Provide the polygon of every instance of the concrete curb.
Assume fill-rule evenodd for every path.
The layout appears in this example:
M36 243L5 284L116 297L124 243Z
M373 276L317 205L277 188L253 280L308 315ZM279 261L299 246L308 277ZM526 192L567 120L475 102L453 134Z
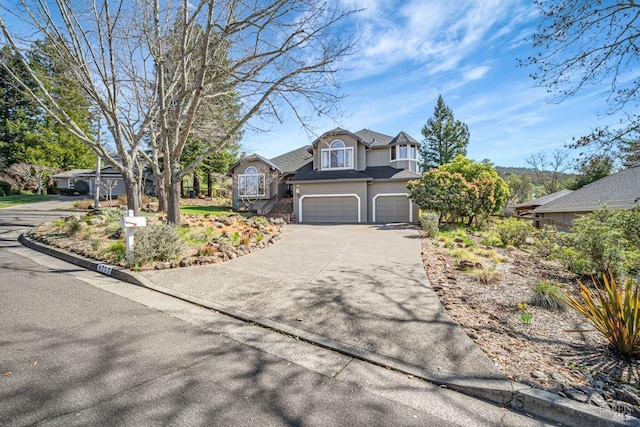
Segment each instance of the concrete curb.
M611 426L640 426L640 420L625 414L568 399L543 390L533 388L507 379L493 378L468 378L431 370L382 355L336 340L303 330L263 317L155 284L144 277L121 267L111 266L34 240L23 234L17 239L24 246L89 270L98 272L122 281L147 288L221 313L236 319L263 327L298 338L303 341L355 358L377 365L390 368L454 390L464 394L479 398L537 416L544 419L568 425Z

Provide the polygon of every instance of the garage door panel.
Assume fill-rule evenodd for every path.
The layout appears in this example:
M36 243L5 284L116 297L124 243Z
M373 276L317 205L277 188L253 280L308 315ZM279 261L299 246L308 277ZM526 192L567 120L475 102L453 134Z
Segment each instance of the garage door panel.
M358 203L356 198L352 196L345 196L343 197L309 197L304 199L302 203L302 214L303 222L358 222Z
M391 222L409 222L409 201L407 196L379 196L376 200L376 222L386 223Z

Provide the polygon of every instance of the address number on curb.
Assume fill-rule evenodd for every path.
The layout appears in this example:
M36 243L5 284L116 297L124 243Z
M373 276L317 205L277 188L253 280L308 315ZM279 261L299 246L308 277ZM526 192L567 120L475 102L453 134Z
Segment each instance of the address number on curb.
M99 272L110 276L112 273L112 267L108 265L104 264L99 264L97 267L97 271Z

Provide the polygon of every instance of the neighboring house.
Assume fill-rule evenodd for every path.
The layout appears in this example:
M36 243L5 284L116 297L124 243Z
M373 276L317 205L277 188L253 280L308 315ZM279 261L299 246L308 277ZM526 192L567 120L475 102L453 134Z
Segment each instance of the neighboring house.
M77 180L84 180L89 184L90 194L94 194L96 175L96 170L86 170L76 169L56 174L51 177L55 180L57 188L74 188L74 185ZM126 190L122 174L117 170L111 166L106 166L100 169L100 181L107 184L108 181L113 182L112 197L126 194ZM155 194L153 177L148 175L145 180L144 194ZM101 188L100 193L104 197L107 192Z
M532 211L538 207L542 206L568 194L573 191L568 189L564 189L559 191L527 201L514 205L513 208L519 217L531 215Z
M545 222L550 223L563 227L571 226L577 216L600 209L605 205L611 209L632 208L640 202L640 164L589 184L564 196L536 208L532 211L535 216Z
M324 222L347 223L370 222L378 223L397 222L418 222L418 207L408 199L407 181L420 178L418 166L418 142L403 131L394 137L364 129L355 133L339 128L323 134L310 145L271 159L266 159L256 154L244 158L231 167L229 173L233 178L233 202L235 208L252 204L254 208L266 212L280 200L287 200L291 207L291 212L298 222Z

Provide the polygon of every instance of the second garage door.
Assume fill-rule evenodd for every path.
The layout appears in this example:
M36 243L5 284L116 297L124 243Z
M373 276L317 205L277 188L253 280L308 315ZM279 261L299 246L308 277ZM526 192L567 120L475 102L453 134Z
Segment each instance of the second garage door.
M409 201L406 195L398 196L380 196L375 199L375 216L376 214L375 222L381 223L400 222L409 222Z
M355 197L351 196L317 197L311 197L307 196L302 202L302 222L325 222L348 223L354 223L358 222L358 201Z

